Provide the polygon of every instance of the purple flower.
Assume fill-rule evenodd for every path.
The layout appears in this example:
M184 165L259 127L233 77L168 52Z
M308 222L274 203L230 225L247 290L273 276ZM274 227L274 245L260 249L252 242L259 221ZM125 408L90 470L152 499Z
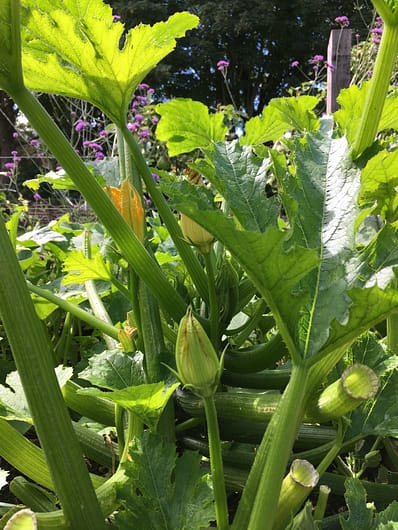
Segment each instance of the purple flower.
M377 35L381 35L383 32L383 28L377 27L370 29L370 33Z
M292 62L291 65L292 68L298 67L300 63L298 62L300 61L296 60Z
M62 167L61 165L57 165L56 167L56 171L60 171L64 169Z
M31 139L29 143L31 144L29 145L36 146L40 143L38 139Z
M118 15L113 15L113 21L114 23L120 21L121 19L122 18Z
M140 102L141 105L146 105L148 104L148 100L147 97L138 95L137 97L136 95L136 99Z
M89 142L88 147L93 148L91 149L96 149L98 151L102 151L103 149L103 147L101 145L94 142Z
M95 154L95 160L101 160L105 158L105 156L101 151L97 151Z
M324 60L324 56L320 54L315 54L310 61L310 63L318 63Z
M82 144L83 146L84 147L88 147L90 143L90 142L89 140L85 140L85 142L84 140Z
M99 132L99 136L104 137L106 137L108 135L108 131L104 129L100 131Z
M14 156L18 154L18 151L14 150L12 150L11 152L11 156L12 155Z
M133 132L137 131L138 127L139 129L139 124L137 123L128 123L127 126L128 129Z
M148 128L144 128L143 130L139 132L139 137L141 140L149 137L149 130Z
M324 62L324 63L326 67L330 69L333 73L335 70L335 66L331 63L327 61Z
M4 165L5 168L8 169L14 169L15 167L15 163L13 162L6 162Z
M145 90L149 89L149 85L145 83L140 83L137 87L137 89L141 90Z
M89 127L89 123L83 120L79 119L76 124L75 127L75 131L78 132L79 132L84 129L88 127Z
M15 156L13 158L13 162L16 163L20 162L22 159L21 157Z
M153 180L154 179L157 183L160 179L160 176L156 173L152 173Z
M350 22L347 16L339 16L335 18L335 21L336 23L341 25L341 27L348 27L350 24Z
M141 114L136 114L134 118L135 118L135 120L139 123L143 121L144 120L144 116Z
M37 202L37 200L41 200L42 198L40 194L39 193L35 193L34 192L33 197Z
M159 122L159 118L155 117L153 117L152 116L151 121L153 124L157 124Z
M225 71L229 66L229 61L225 60L221 60L217 62L217 69L220 71Z
M13 136L12 134L13 138L18 138L19 136L20 135L16 132L13 132Z

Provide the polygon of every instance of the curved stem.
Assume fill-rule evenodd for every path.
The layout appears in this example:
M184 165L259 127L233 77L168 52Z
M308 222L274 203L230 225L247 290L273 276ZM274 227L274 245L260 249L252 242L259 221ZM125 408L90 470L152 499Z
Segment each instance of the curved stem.
M390 84L391 76L396 59L398 50L398 26L385 23L379 49L374 68L374 72L368 88L364 107L359 128L354 143L352 150L352 158L357 158L374 142L378 129L379 122L381 117L385 100Z
M77 306L53 294L52 292L27 282L27 286L30 291L35 294L53 303L62 309L70 313L77 318L85 322L92 327L98 330L112 338L118 341L118 335L119 329L112 325L96 317Z
M228 530L229 526L227 504L224 477L221 448L218 423L216 410L213 397L203 399L205 409L208 431L210 458L210 463L214 494L216 513L217 526L218 530Z

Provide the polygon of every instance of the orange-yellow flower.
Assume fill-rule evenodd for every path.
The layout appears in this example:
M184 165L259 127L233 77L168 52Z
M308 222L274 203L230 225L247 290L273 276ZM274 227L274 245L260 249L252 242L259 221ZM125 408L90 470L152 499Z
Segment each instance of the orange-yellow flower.
M134 232L141 242L144 242L145 229L144 220L145 213L138 193L132 184L128 179L124 179L119 189L110 185L104 189L110 196L113 203L119 212Z

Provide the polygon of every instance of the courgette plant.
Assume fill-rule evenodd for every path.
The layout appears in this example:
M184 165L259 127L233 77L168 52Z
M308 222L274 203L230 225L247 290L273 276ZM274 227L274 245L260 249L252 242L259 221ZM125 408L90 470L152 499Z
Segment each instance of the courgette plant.
M138 338L112 325L98 297L91 291L93 317L37 285L26 285L3 221L0 225L0 311L43 452L40 470L22 469L43 486L55 489L63 509L36 515L39 528L105 528L104 519L122 505L123 509L108 523L120 528L201 528L214 517L207 482L198 466L198 456L187 452L176 461L173 439L186 426L175 426L171 396L178 383L165 384L164 350L177 341L176 328L194 310L202 333L208 332L219 357L226 346L224 373L218 361L214 381L219 384L218 393L205 396L204 408L213 415L209 425L212 455L218 466L212 466L218 528L228 528L215 407L235 373L235 386L243 386L244 374L259 373L282 359L289 360L290 371L284 370L286 390L270 407L272 413L249 474L231 527L235 530L285 528L344 444L343 421L337 419L377 392L377 378L365 368L356 366L342 381L320 392L332 370L363 334L387 318L389 348L397 355L395 324L398 296L394 267L398 262L394 171L396 155L375 138L379 131L396 128L398 99L389 89L389 80L398 49L398 21L395 1L374 0L374 4L386 24L372 81L360 90L353 87L340 96L341 109L332 117L318 119L313 111L318 99L309 96L273 99L260 116L248 120L241 138L225 142L227 130L222 113L211 114L202 103L180 98L156 106L161 117L157 130L158 139L166 143L170 157L192 152L201 153L189 166L210 185L197 185L168 174L157 186L136 141L125 124L127 108L134 89L157 63L174 48L176 40L198 24L198 18L186 12L173 15L167 22L133 28L122 40L124 25L113 20L110 8L98 0L22 0L4 0L0 7L0 87L8 92L91 206L127 264L129 281L118 288L130 299ZM71 422L55 377L48 339L27 290L54 302L123 345L111 355L128 363L137 343L143 354L143 368L130 387L123 381L108 383L88 370L88 379L111 392L91 389L77 392L74 382L63 386L64 400L82 414L117 426L120 463L116 473L102 484L87 473ZM102 110L118 130L121 172L130 182L120 187L122 206L96 180L31 91L52 93L84 99ZM141 209L144 189L150 196L185 267L191 295L174 287L154 257ZM285 477L293 446L305 419L315 423L328 419L338 420L339 427L316 471L309 462L297 459ZM215 240L202 256L179 226L175 209L205 229ZM244 347L265 312L276 332L273 339L252 347ZM160 492L152 465L161 461L160 481L176 478L170 491L152 500ZM252 301L250 320L233 334L231 320L244 309ZM5 423L0 425L0 436L7 432L22 452L31 445ZM380 227L369 235L362 227L376 218ZM267 181L275 185L277 193L266 196ZM198 510L191 509L192 496L203 502ZM160 445L145 426L161 435ZM187 387L194 385L184 376L180 378ZM187 373L177 362L179 375ZM341 388L350 388L348 399ZM278 141L279 149L267 145Z

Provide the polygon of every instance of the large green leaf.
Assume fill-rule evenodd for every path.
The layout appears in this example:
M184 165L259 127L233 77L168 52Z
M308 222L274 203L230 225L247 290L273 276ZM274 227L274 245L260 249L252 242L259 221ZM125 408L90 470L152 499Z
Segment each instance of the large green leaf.
M124 485L118 487L118 497L123 503L126 509L118 512L115 518L119 530L175 530L180 529L199 530L203 528L208 528L209 524L215 517L212 491L209 477L200 467L201 458L199 454L188 451L178 458L173 444L163 444L160 438L145 432L141 441L137 441L137 446L131 453L132 461L125 464L125 471L130 480Z
M266 142L278 140L287 130L310 131L315 132L319 127L319 122L313 110L318 103L318 99L313 96L299 96L301 97L281 98L276 98L270 101L268 105L263 108L262 115L250 119L245 126L245 135L241 137L241 143L247 145L258 145Z
M365 83L359 88L355 85L341 91L339 96L338 101L341 106L339 110L334 113L335 119L346 136L350 146L354 142L362 117L367 92L369 84ZM377 130L380 131L391 129L398 129L398 93L395 91L388 95L385 101L382 113Z
M214 186L224 198L228 206L244 229L253 231L264 232L266 228L273 225L276 227L279 210L279 205L275 198L266 198L266 174L270 166L270 159L262 159L256 156L249 146L241 146L237 140L232 142L215 144L212 156L212 165L199 164L198 168Z
M383 318L398 305L398 293L387 287L394 277L393 266L398 263L398 233L395 227L387 226L361 251L357 251L355 239L356 221L359 211L357 203L360 186L360 170L351 162L345 138L333 139L330 132L305 135L290 142L294 157L288 165L277 152L272 155L276 175L279 181L284 208L291 230L280 230L275 227L275 216L264 217L264 225L252 223L261 208L267 209L272 203L265 197L258 196L258 204L250 211L250 194L253 190L250 173L246 184L237 188L237 179L220 164L216 165L216 158L234 148L216 146L213 156L214 175L210 170L208 177L221 194L233 198L235 216L228 217L217 208L211 191L202 187L192 186L186 182L163 186L164 191L170 196L173 206L195 220L222 241L245 269L253 282L269 304L282 335L291 353L302 357L311 356L321 351L325 353L349 345L358 335Z
M212 143L224 141L228 129L223 122L225 116L221 113L209 114L208 108L201 102L183 98L176 98L169 102L157 105L156 112L161 115L161 119L157 127L156 132L158 139L167 143L170 156L175 156L184 153L188 153L198 148L207 149L211 148Z
M140 385L145 383L145 376L143 368L143 356L140 352L136 352L134 356L129 355L119 350L107 350L99 354L93 355L89 360L89 365L86 369L79 373L79 377L89 381L94 385L111 390L120 390L135 385Z
M203 187L193 186L186 182L182 182L171 185L163 185L163 189L171 198L172 205L193 219L214 234L216 238L224 243L239 262L243 265L253 282L269 303L280 328L284 329L284 337L290 349L296 350L294 338L297 320L301 307L307 303L310 293L304 288L297 289L298 282L317 264L318 260L316 251L288 243L289 234L278 229L274 226L274 222L263 232L244 230L236 220L223 214L215 204L211 191ZM264 198L264 208L266 203Z
M379 214L389 222L393 222L397 220L398 216L398 196L397 192L398 184L398 150L390 152L384 150L378 153L377 155L370 159L362 173L362 185L359 199L361 204L367 205L376 203L376 207L373 211L374 214Z
M32 418L19 375L17 371L13 371L8 374L6 378L6 386L0 385L0 417L10 420L17 420L32 424ZM55 370L59 385L62 388L67 381L72 377L73 369L60 366L58 366Z
M152 26L142 24L133 28L123 37L124 25L119 22L113 22L112 9L101 0L23 0L23 65L25 80L28 87L36 91L54 93L86 100L100 108L119 125L124 125L128 106L135 88L150 71L168 54L175 48L177 38L184 36L187 30L194 28L198 23L198 18L188 13L176 13L165 22L160 22Z
M345 485L346 490L345 497L349 511L349 516L346 518L340 515L340 522L342 530L388 530L393 530L397 528L398 516L398 502L394 501L384 510L378 513L372 507L367 504L367 494L365 489L360 480L355 478L346 478ZM369 501L374 500L370 497Z

